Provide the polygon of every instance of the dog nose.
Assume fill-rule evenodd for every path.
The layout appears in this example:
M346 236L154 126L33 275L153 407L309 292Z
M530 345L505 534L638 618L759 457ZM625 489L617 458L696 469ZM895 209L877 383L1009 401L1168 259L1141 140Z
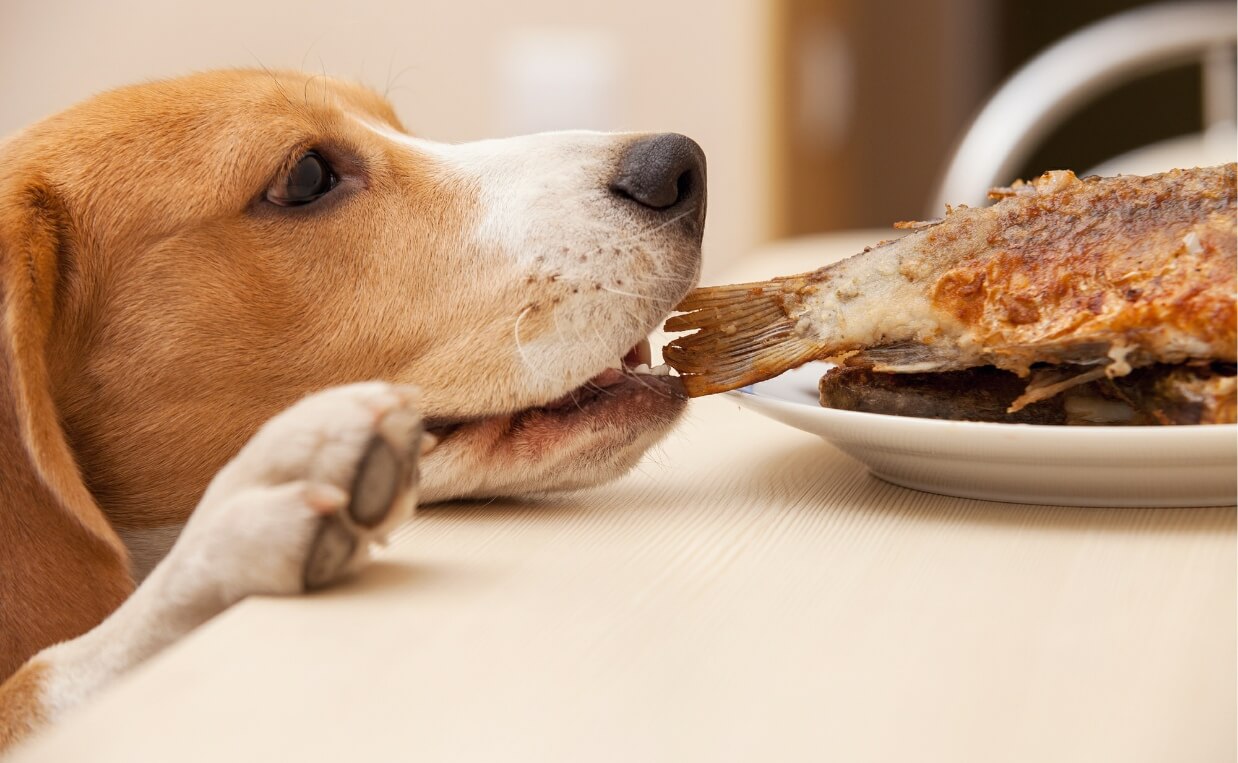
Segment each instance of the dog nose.
M696 141L679 134L665 133L640 138L630 143L619 160L616 174L608 187L611 192L654 210L666 210L695 202L703 197L705 190L705 155Z

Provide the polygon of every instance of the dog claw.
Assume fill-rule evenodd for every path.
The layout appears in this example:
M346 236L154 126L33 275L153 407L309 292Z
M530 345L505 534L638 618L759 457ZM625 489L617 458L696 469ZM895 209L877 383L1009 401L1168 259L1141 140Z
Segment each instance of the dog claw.
M375 435L371 440L359 464L352 490L352 498L348 507L349 516L359 525L369 528L375 527L385 519L394 507L398 492L408 486L408 473L413 471L393 446L382 435Z
M335 581L347 566L356 549L357 539L338 517L332 516L322 521L311 545L304 570L304 586L307 591L324 587Z
M417 462L421 444L422 432L419 417L396 411L387 415L376 433L370 438L358 462L344 512L324 518L313 540L304 568L304 586L308 590L324 587L341 577L358 551L359 538L370 534L396 514L410 514L417 475ZM367 540L378 540L377 536Z

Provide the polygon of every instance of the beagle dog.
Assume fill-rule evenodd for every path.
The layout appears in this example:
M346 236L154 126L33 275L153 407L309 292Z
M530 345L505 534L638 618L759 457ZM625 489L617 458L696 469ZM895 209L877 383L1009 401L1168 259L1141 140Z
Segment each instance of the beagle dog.
M409 136L383 97L356 85L293 72L239 70L206 73L110 91L0 141L0 575L0 749L51 721L124 672L248 594L291 594L329 584L361 566L368 547L409 515L415 503L577 488L617 477L669 429L686 404L675 377L649 367L647 336L697 281L706 203L704 157L698 145L681 135L566 132L451 146Z

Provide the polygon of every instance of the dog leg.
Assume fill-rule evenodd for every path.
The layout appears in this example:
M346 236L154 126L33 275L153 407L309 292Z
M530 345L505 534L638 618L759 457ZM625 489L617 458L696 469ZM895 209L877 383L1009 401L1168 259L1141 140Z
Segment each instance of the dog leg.
M103 686L244 597L255 594L291 594L326 586L356 570L367 559L367 548L410 515L416 502L417 460L431 440L423 432L414 390L380 383L364 383L335 388L304 399L266 424L228 465L217 474L172 550L122 606L89 633L39 652L0 688L0 749L87 699Z

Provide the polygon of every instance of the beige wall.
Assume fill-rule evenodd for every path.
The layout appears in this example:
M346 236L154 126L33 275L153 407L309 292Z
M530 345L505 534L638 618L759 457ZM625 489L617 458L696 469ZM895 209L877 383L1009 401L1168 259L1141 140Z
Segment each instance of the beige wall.
M299 67L362 80L381 90L391 83L390 96L410 130L434 139L460 141L531 129L580 126L609 129L675 130L697 138L710 158L710 216L706 238L707 276L766 236L770 201L767 49L770 38L767 4L757 0L626 0L620 3L561 0L421 0L414 1L218 0L208 3L167 0L0 0L0 136L110 86L212 67L239 66Z

